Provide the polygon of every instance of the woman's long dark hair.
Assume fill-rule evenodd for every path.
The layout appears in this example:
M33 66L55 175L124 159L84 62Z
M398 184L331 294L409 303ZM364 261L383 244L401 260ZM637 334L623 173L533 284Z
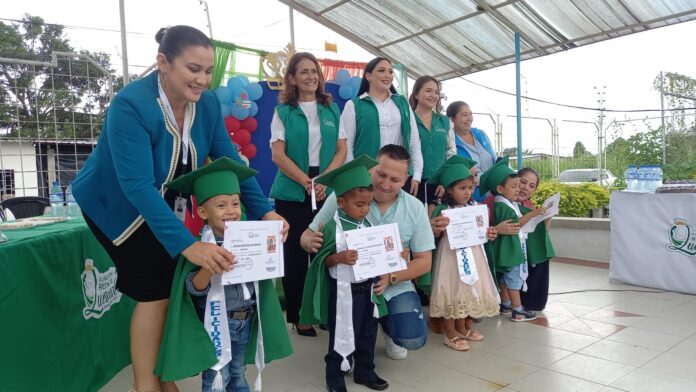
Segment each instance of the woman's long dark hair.
M456 101L449 104L446 110L446 114L449 118L453 120L462 108L465 106L469 107L469 106L466 102L462 101Z
M175 59L186 49L193 46L201 46L207 48L213 47L211 41L204 33L194 27L183 25L174 26L160 29L155 36L155 40L159 45L158 52L163 53L169 63Z
M390 60L386 58L382 57L377 57L366 64L363 74L359 90L357 96L360 97L364 93L369 91L369 83L366 77L366 73L372 73L378 64L382 61L386 61L392 64ZM392 83L389 90L393 94L397 94L396 90Z
M418 104L418 100L416 97L420 92L424 85L429 82L434 82L439 90L441 89L441 84L435 78L431 76L426 75L418 78L415 82L410 96L409 97L409 104L415 112ZM439 96L435 109L436 113L441 113L443 108L441 103L441 99Z
M517 173L519 177L522 177L529 173L533 174L536 177L537 181L537 185L540 181L540 177L537 171L534 169L530 167L526 167L521 169Z

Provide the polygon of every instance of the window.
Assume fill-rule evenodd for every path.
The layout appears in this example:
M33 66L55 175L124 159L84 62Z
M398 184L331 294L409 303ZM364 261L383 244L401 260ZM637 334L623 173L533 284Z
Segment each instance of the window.
M14 197L15 192L14 169L0 169L0 200L3 200L9 197Z

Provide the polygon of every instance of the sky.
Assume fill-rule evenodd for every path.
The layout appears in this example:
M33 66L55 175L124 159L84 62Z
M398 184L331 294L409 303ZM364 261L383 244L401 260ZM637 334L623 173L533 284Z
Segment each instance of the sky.
M660 109L660 94L652 88L653 81L660 71L681 73L696 79L696 53L691 47L692 38L696 36L696 20L610 40L522 62L522 94L536 98L575 106L597 107L598 89L604 92L605 107L611 109ZM5 1L0 11L0 19L19 19L26 13L44 18L46 22L66 25L65 34L76 48L111 53L114 68L121 74L121 51L119 9L119 0L69 0L61 1L39 0ZM289 14L287 6L274 0L208 0L213 38L244 46L271 51L281 50L290 40ZM125 0L129 72L139 74L154 62L157 46L153 36L161 26L187 24L208 32L206 13L198 0ZM476 114L474 126L485 130L493 141L494 126L488 114L501 119L503 126L503 147L516 146L516 129L514 97L479 87L462 79L513 93L515 89L515 67L511 64L443 82L443 91L448 101L465 100ZM565 108L523 100L523 115L544 118L549 120L524 120L523 125L523 148L545 153L551 153L551 129L549 123L555 121L559 131L559 142L562 155L569 155L577 141L581 141L590 152L597 152L597 133L594 125L567 121L597 122L597 112ZM342 59L348 61L369 61L373 55L334 32L295 11L294 16L296 46L298 50L313 52L317 57ZM623 127L621 133L608 131L609 142L617 136L627 137L648 127L643 121L634 121ZM615 120L640 119L660 113L608 114L604 121L605 126ZM323 51L325 41L338 43L338 53ZM660 124L660 119L648 122L655 128Z

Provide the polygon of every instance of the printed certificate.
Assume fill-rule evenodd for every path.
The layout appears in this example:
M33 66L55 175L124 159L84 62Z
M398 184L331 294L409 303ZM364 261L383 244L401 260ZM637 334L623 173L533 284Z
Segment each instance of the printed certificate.
M225 285L256 281L280 277L284 276L283 245L281 232L283 221L231 221L226 223L223 243L223 247L234 254L237 262L232 270L222 273L222 284Z
M397 223L383 225L366 228L347 231L345 233L346 241L348 250L358 250L358 260L352 267L353 276L355 280L361 280L401 270L406 269L406 261L401 258L400 253L403 250Z
M533 232L538 224L550 218L559 214L560 193L555 193L555 194L546 199L542 204L547 210L545 214L531 218L521 229L529 233Z
M450 249L459 249L473 246L483 244L487 242L486 232L489 226L489 218L488 209L486 205L471 206L442 210L442 215L450 219L446 229L450 245Z

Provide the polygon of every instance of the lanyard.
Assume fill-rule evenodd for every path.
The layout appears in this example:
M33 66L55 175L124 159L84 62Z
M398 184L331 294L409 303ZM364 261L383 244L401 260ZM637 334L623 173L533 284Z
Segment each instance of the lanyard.
M183 151L182 162L185 166L188 160L188 156L190 133L190 115L187 104L185 111L183 126L183 133L182 137ZM162 87L160 78L158 76L158 83L159 95L167 111L167 114L170 120L174 127L178 130L181 135L182 131L178 129L178 125L175 118L172 108L164 92Z

